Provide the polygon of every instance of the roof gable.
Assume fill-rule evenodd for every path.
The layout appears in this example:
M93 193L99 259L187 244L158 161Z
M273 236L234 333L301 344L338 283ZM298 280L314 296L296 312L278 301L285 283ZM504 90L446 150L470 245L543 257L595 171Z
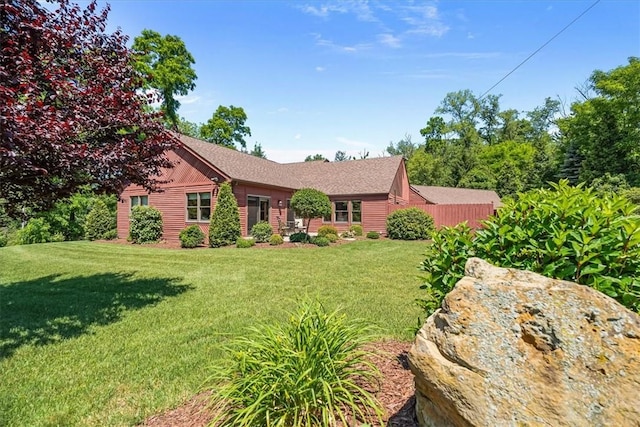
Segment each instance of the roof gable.
M308 187L317 189L328 195L367 194L382 194L389 193L399 169L403 164L402 156L385 157L337 162L316 161L282 164L214 144L202 141L183 135L178 135L182 144L232 180L293 189Z
M435 204L485 204L492 203L495 209L502 205L500 198L496 192L492 190L486 190L462 188L432 186L410 185L412 189L429 202Z

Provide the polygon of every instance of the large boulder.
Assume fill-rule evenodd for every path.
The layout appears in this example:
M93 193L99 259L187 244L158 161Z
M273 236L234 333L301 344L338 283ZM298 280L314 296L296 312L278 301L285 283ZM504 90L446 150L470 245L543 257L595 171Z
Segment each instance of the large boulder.
M475 257L466 263L466 275L445 298L442 307L429 317L417 336L409 355L410 366L415 376L416 392L416 413L420 426L502 426L523 425L546 426L640 426L640 317L605 295L588 287L569 282L551 279L530 272L495 267Z

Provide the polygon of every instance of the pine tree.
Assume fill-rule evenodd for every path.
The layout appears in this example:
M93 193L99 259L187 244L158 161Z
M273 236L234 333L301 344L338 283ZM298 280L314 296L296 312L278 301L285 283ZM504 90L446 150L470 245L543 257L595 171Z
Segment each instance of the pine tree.
M230 183L223 183L219 189L216 206L212 215L210 223L209 236L209 245L213 248L234 244L241 235L241 229L239 212L236 198L233 194Z
M577 146L572 142L570 142L565 153L563 166L561 167L560 174L560 179L567 179L571 185L577 185L580 181L580 174L583 160L583 156L579 152Z

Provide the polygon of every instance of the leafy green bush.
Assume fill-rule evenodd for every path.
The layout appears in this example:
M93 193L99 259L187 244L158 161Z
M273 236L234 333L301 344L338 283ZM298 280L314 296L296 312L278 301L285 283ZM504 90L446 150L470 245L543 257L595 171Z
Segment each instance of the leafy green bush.
M354 236L358 237L363 236L364 232L363 227L360 225L352 225L349 227L349 231L353 233Z
M311 241L311 238L307 233L303 232L296 232L298 233L294 233L289 236L289 241L292 242L307 243Z
M343 238L347 239L351 239L355 238L355 236L354 232L350 231L346 231L339 235Z
M195 248L198 246L203 244L205 239L205 235L198 225L193 224L193 225L188 226L180 231L179 236L182 248Z
M225 182L219 188L216 205L210 221L209 238L209 245L213 248L234 244L241 236L241 229L239 212L236 198L233 194L232 189L230 184Z
M270 238L269 240L269 244L273 246L275 246L280 245L284 243L284 241L283 237L279 234L273 234Z
M264 221L260 221L254 225L251 229L250 234L254 239L257 243L261 243L268 242L270 237L273 233L273 228L268 222Z
M330 241L325 237L321 236L317 236L312 239L311 243L315 244L316 246L325 247L330 245Z
M52 235L50 231L50 224L43 218L32 218L27 223L24 228L17 231L17 239L19 244L34 244L50 242L52 239Z
M331 225L323 225L318 228L317 236L324 237L328 234L333 234L337 235L339 233L338 232L337 228Z
M334 243L338 241L339 238L337 234L329 233L324 236L330 243Z
M224 366L218 367L211 379L214 385L212 400L214 411L218 414L213 424L243 427L256 426L334 426L340 419L343 425L359 425L351 421L353 414L362 421L368 416L375 416L382 423L382 410L380 404L369 391L379 373L370 360L370 354L362 348L371 337L371 330L360 322L350 322L338 311L328 312L318 303L303 303L295 312L291 313L286 324L272 326L266 325L250 329L246 334L235 339L227 349L232 359Z
M426 272L424 288L428 295L421 303L428 313L437 307L444 296L462 276L466 259L471 256L478 256L496 265L534 271L549 277L572 281L592 287L614 298L627 307L636 311L640 311L640 216L634 214L635 206L622 196L597 194L593 190L569 186L566 180L547 189L536 190L520 195L517 201L508 201L495 216L484 222L484 227L472 237L470 231L464 228L454 229L443 228L434 238L421 268Z
M132 210L130 221L129 238L133 243L149 243L158 241L162 235L163 226L162 215L160 211L154 207L150 206L135 206Z
M637 206L637 208L640 208L640 187L632 187L622 192L622 196L626 198L632 203ZM638 209L635 211L639 213L640 213Z
M465 222L454 227L441 227L439 231L433 235L431 244L426 248L426 258L421 264L420 269L425 272L422 289L426 290L426 297L417 300L418 305L429 315L439 308L444 297L464 275L464 270L467 259L476 255L473 246L473 235L471 230Z
M379 239L380 237L380 233L376 231L368 231L366 237L369 239Z
M9 237L7 232L0 230L0 247L6 247L9 241Z
M94 204L92 210L87 214L85 222L85 238L91 240L104 239L105 234L116 228L116 218L103 201L99 199L97 199Z
M255 240L251 239L238 238L236 242L236 247L239 248L249 248L255 246L256 243Z
M417 240L430 239L434 231L434 222L432 217L425 212L415 207L400 209L392 213L387 217L386 224L387 234L389 238L403 240Z

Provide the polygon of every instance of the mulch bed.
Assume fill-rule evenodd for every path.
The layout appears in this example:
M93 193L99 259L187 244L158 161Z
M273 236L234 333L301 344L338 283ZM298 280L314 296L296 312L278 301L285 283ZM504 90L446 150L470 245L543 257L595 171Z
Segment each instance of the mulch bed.
M411 343L392 341L382 341L371 346L381 353L373 357L373 361L382 373L381 386L376 395L386 411L385 420L387 427L417 427L414 415L414 389L413 376L409 370L407 358ZM209 423L212 417L207 408L208 393L203 393L196 396L178 408L148 418L142 425L149 427L204 427Z

